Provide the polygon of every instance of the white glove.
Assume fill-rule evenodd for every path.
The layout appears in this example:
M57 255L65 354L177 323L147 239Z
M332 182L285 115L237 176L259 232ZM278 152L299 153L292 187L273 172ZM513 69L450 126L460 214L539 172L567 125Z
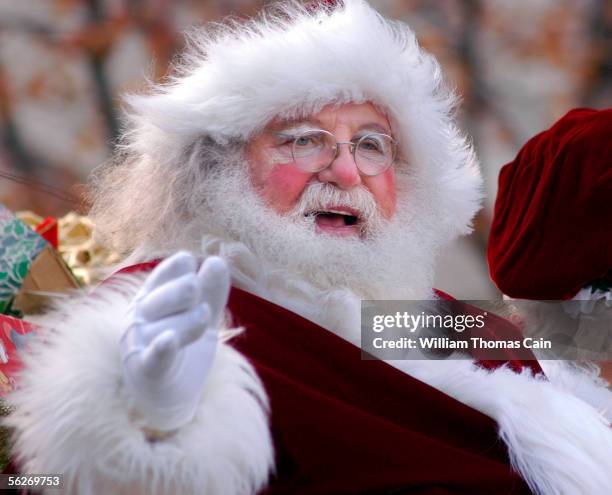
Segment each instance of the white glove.
M135 299L133 322L127 330L120 342L124 382L138 412L145 420L144 427L160 432L166 432L177 429L192 420L200 400L203 386L212 363L217 345L219 327L222 320L230 289L230 279L227 264L219 257L208 257L198 271L195 257L185 252L179 252L158 265L148 277Z

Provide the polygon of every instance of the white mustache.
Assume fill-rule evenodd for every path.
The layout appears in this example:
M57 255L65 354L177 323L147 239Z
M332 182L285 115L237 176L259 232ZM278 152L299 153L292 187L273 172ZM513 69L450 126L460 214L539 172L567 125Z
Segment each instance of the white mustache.
M359 211L359 221L363 232L371 234L378 231L385 222L380 212L378 205L371 192L364 187L360 187L349 190L343 190L328 183L314 182L305 188L295 206L288 215L296 221L314 223L314 216L308 215L314 211L323 211L331 206L346 207Z

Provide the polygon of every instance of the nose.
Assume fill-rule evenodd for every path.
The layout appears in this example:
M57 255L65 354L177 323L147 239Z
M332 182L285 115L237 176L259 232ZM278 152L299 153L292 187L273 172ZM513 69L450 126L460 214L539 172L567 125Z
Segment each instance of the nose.
M350 150L350 146L346 144L339 144L336 156L330 165L322 171L318 173L318 181L330 183L343 190L349 190L361 184L361 177L353 156Z

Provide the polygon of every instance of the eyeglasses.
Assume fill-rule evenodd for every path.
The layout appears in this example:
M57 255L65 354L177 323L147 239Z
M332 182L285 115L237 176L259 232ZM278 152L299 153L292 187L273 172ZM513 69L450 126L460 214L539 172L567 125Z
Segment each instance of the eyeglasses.
M344 144L349 145L356 165L360 173L367 176L375 176L384 172L394 163L397 153L397 143L391 136L381 133L367 133L355 141L338 142L332 133L324 130L310 130L294 134L280 132L275 134L287 140L280 147L281 151L285 147L285 151L291 153L291 157L296 166L304 171L313 173L322 171L331 165L338 155L339 151L339 146Z

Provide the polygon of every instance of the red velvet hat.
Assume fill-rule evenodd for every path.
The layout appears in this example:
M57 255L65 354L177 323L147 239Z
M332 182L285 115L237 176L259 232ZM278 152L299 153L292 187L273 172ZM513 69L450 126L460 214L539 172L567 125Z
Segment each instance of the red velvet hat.
M535 136L525 144L514 160L502 168L499 178L499 187L488 247L488 260L491 277L503 293L515 298L545 300L570 299L583 287L594 283L609 286L612 279L612 109L605 110L577 109L569 112L549 129Z

